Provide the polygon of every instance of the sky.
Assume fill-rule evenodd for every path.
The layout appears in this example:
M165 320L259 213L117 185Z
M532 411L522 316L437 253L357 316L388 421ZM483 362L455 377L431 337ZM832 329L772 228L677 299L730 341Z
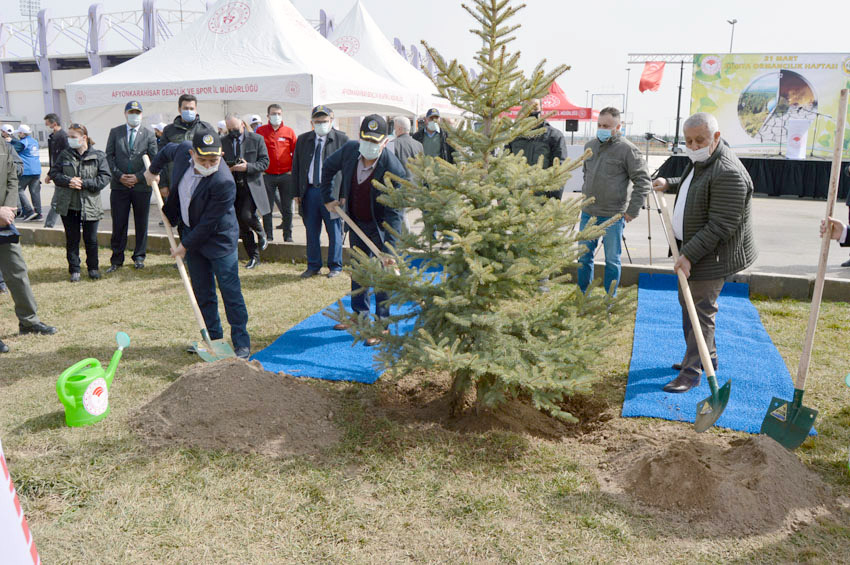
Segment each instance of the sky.
M513 20L521 25L511 49L521 51L521 65L527 72L544 58L549 68L562 63L572 68L557 81L572 102L583 106L592 95L596 109L624 97L606 97L602 94L628 94L627 114L633 134L650 130L658 134L673 134L678 90L678 69L668 64L659 92L638 93L638 84L643 65L628 65L628 53L728 53L732 26L726 20L736 19L733 51L739 53L815 53L850 52L850 36L847 31L850 13L847 0L811 0L805 3L794 1L714 0L707 2L676 0L608 0L603 6L599 2L562 0L524 0L527 6ZM424 38L446 57L470 63L480 41L467 31L476 23L461 7L461 0L361 0L388 38L398 37L406 45L417 44ZM320 7L336 20L341 22L355 0L290 0L307 19L317 20ZM57 16L84 15L93 0L41 0L41 5ZM142 0L101 0L105 12L141 9ZM206 0L156 0L160 8L204 9ZM685 65L682 116L688 114L690 90L690 67ZM0 20L21 19L17 14L9 14L5 7L18 8L19 0L0 0Z

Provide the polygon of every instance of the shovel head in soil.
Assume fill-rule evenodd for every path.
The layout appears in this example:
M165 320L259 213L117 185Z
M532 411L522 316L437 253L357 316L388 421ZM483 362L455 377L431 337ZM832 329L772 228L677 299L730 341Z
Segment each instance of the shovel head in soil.
M728 403L731 391L731 379L725 383L722 387L718 388L715 375L709 375L708 380L712 395L697 404L696 414L694 426L696 432L701 433L707 430L713 426L722 414Z
M816 419L818 411L802 405L803 390L795 389L793 401L789 402L783 399L774 397L771 401L769 408L761 427L760 433L767 435L789 450L793 450L800 446L809 435Z
M231 345L222 339L218 340L211 340L205 330L201 331L204 340L199 342L193 342L192 347L202 360L206 362L214 362L222 359L235 358L236 355Z

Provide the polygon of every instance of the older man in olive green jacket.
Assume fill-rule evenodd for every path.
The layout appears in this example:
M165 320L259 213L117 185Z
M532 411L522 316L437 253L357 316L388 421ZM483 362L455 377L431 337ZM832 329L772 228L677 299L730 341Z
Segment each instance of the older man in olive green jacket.
M19 333L24 334L35 333L45 335L56 334L56 328L46 325L40 321L37 315L37 306L30 285L21 246L11 232L18 203L18 183L13 158L6 143L0 143L0 268L15 305L15 313L19 321ZM0 340L0 353L9 352L9 347Z
M681 256L673 269L683 272L687 277L704 337L716 370L717 354L714 336L718 297L726 278L752 265L757 257L752 224L752 205L753 183L748 173L733 151L721 138L718 123L711 114L699 113L687 118L683 128L686 141L686 151L692 163L680 178L656 179L653 184L654 190L675 192L677 196L672 217L673 230ZM699 384L702 368L698 348L680 289L679 297L682 308L683 329L686 343L686 353L681 363L673 366L680 371L677 378L663 387L666 392L682 393Z

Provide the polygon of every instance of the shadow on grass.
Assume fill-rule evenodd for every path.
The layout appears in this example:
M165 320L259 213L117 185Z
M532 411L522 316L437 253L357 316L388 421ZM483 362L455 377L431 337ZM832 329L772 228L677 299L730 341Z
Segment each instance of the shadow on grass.
M41 431L57 429L65 427L65 414L64 410L60 410L53 412L33 417L27 420L22 424L12 430L12 434L36 433Z

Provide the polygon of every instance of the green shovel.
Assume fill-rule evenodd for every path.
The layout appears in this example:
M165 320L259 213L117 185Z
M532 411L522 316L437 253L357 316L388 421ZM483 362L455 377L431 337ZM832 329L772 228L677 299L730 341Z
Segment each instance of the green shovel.
M818 412L802 404L823 291L830 241L830 229L826 229L822 237L821 251L803 350L799 363L793 399L789 401L775 397L771 401L760 431L773 439L789 450L795 449L803 443L813 428ZM843 148L841 143L835 143L827 201L826 218L827 225L832 214L838 190ZM844 135L848 103L848 89L843 89L841 93L835 139L840 140L844 139Z
M697 404L694 427L696 432L701 433L712 427L720 417L728 403L731 391L731 378L722 387L718 386L713 364L710 355L701 327L690 290L687 278L682 271L677 272L679 283L699 350L701 362L709 384L711 395ZM678 262L679 254L666 201L663 194L660 198L656 197L656 201L662 211L665 227L674 261Z

